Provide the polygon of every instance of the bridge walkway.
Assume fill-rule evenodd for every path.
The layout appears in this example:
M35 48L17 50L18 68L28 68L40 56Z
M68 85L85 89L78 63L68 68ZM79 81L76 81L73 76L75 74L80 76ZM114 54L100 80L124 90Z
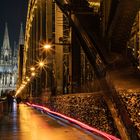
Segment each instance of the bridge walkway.
M69 123L64 122L46 114L47 113L42 113L31 107L24 104L20 104L18 107L15 102L13 106L13 111L10 113L5 114L1 119L0 122L0 140L47 140L45 139L52 140L103 140L106 138L103 138L88 131L74 126L76 126Z

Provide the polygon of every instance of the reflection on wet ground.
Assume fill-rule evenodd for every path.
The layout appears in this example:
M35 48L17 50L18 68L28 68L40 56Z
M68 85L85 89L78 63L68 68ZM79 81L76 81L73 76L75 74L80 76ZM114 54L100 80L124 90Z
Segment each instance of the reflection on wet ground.
M20 104L18 108L15 103L14 105L14 109L12 113L8 113L4 115L4 116L0 122L0 140L95 140L100 139L99 137L97 138L89 133L84 133L86 132L71 126L62 122L62 121L54 119L51 117L38 111L31 108L23 104Z

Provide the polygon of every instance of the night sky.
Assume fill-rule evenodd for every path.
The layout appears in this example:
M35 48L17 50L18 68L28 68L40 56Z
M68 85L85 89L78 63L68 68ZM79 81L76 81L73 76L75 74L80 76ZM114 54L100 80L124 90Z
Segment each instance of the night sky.
M4 33L5 25L5 21L6 23L7 21L8 27L10 42L11 47L13 47L14 41L18 42L20 27L21 21L23 24L25 29L25 27L27 12L28 0L0 0L1 1L0 6L0 47L2 46Z

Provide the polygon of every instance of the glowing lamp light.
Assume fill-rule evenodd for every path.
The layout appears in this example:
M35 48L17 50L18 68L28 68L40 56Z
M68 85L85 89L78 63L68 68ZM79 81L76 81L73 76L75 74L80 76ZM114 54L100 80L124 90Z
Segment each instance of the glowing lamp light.
M27 77L26 75L26 79L29 79L28 75Z
M51 48L51 45L49 44L45 44L44 46L44 50L45 48L46 50Z
M41 61L39 64L40 67L43 67L44 66L44 62Z
M31 75L34 76L35 76L35 72L32 72Z
M30 81L29 77L27 80L28 81Z
M35 67L31 67L30 70L33 71L35 70Z
M27 82L26 83L30 81L30 79L27 75L26 78Z

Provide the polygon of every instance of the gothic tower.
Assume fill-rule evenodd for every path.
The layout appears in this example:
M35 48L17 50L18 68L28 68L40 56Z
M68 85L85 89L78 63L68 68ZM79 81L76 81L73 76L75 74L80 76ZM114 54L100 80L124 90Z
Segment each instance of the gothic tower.
M17 45L21 46L19 45L24 45L24 37L23 28L23 24L21 23L20 33L19 38L19 44Z
M21 25L19 41L18 45L15 41L14 43L13 50L12 48L11 50L9 37L7 23L5 25L5 29L3 43L1 48L0 61L0 96L4 95L8 92L12 90L15 90L16 88L17 79L18 67L18 50L19 44L24 44L24 40L23 31L22 25Z
M1 49L1 64L6 64L4 65L8 64L6 65L12 64L12 51L10 47L10 44L8 31L7 22L5 25L5 30L3 42L3 45Z

